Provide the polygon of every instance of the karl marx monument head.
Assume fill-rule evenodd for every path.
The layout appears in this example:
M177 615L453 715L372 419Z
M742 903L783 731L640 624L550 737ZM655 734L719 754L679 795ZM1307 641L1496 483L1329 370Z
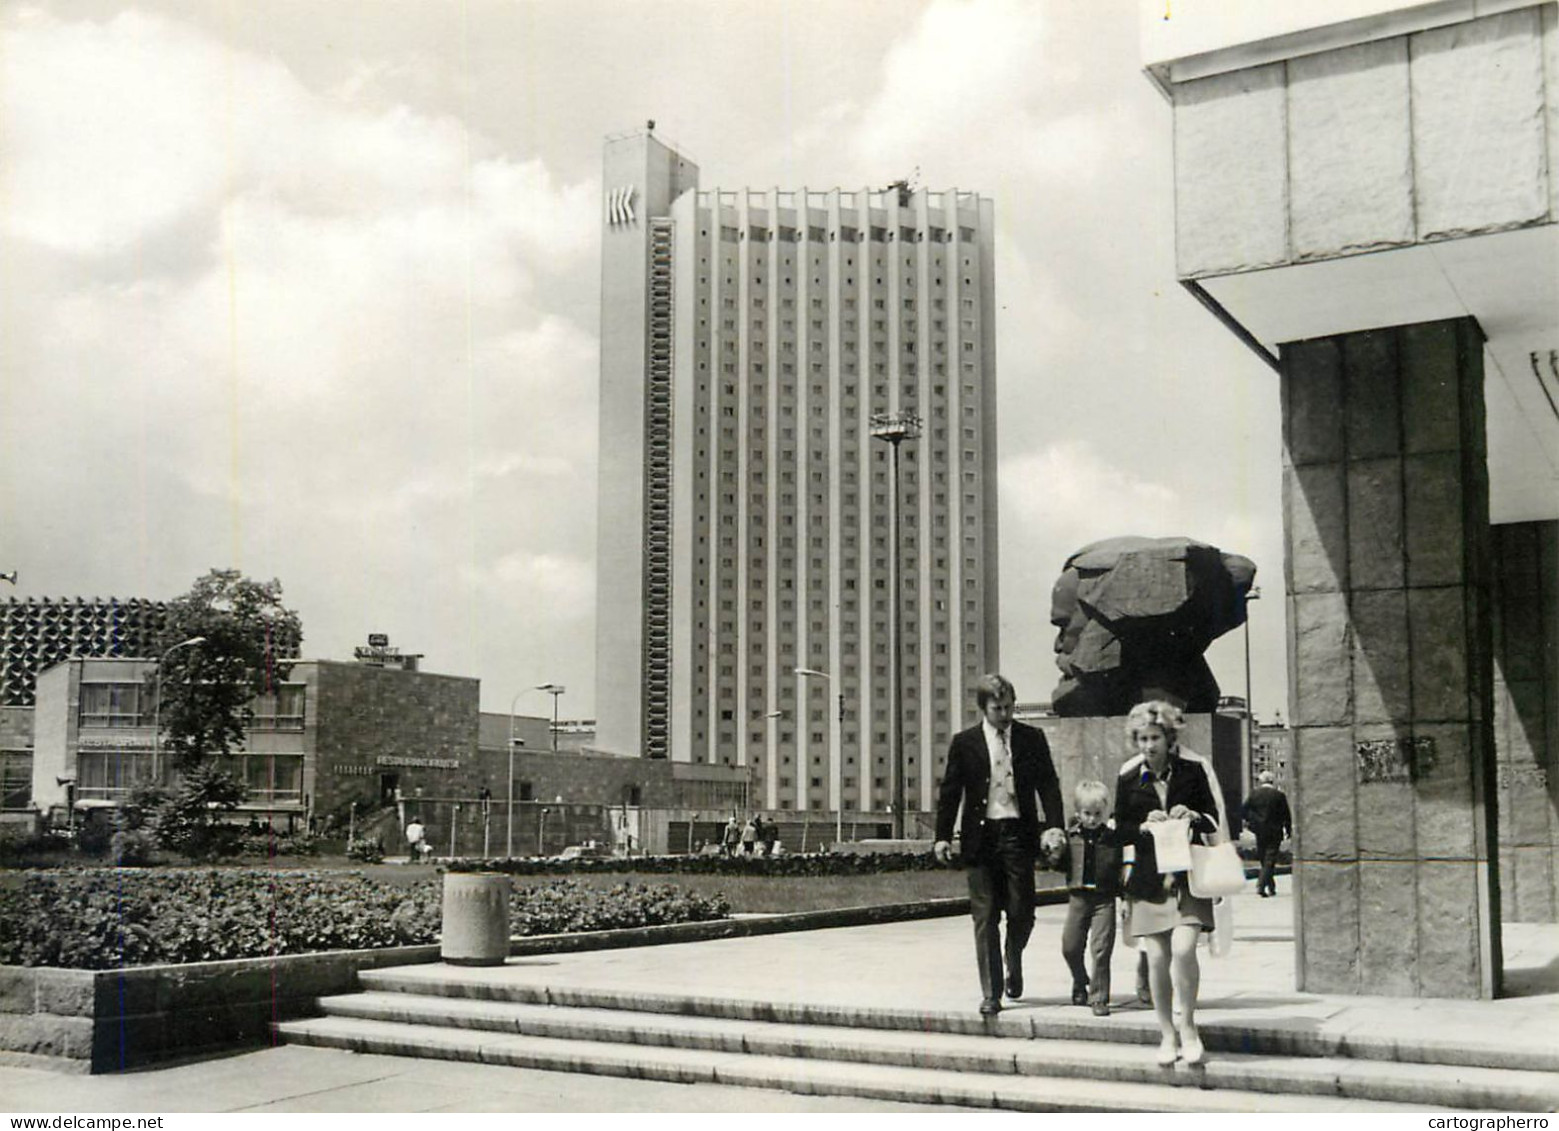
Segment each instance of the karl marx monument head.
M1211 712L1216 706L1220 689L1202 654L1214 639L1245 622L1246 602L1257 569L1251 560L1184 537L1154 538L1127 536L1091 543L1069 557L1052 591L1051 622L1057 626L1056 661L1063 675L1051 698L1056 713L1067 717L1125 715L1135 703L1148 699L1167 699L1192 712Z

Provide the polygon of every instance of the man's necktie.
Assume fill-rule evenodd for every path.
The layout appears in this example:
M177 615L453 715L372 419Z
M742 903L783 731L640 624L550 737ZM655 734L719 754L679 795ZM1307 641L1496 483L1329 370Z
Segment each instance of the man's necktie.
M1012 760L1008 731L1004 729L997 732L1001 750L1000 772L998 779L994 785L996 800L998 805L1015 807L1015 790Z

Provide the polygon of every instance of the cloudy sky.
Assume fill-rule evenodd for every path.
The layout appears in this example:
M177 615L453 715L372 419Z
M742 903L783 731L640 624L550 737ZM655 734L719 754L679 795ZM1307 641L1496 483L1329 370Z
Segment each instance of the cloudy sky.
M0 0L0 570L21 572L14 596L174 597L212 566L280 580L304 623L307 656L345 659L370 631L427 656L428 670L481 677L484 709L506 712L515 694L547 680L566 684L564 717L593 715L597 351L602 137L657 120L657 133L700 163L703 187L876 187L909 175L926 187L974 189L996 200L1003 662L1023 698L1047 698L1055 680L1047 595L1065 557L1088 540L1125 534L1186 534L1254 558L1268 599L1252 607L1254 698L1261 715L1285 705L1277 380L1174 283L1169 108L1140 72L1137 0L789 0ZM1227 693L1243 693L1242 637L1231 633L1210 655ZM525 691L520 712L547 714L546 695Z

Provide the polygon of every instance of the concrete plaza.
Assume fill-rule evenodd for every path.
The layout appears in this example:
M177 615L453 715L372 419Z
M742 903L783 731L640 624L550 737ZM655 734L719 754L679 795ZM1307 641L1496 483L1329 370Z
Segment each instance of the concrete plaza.
M68 1078L34 1070L0 1069L0 1094L12 1112L339 1111L911 1111L916 1105L697 1084L689 1085L284 1046L121 1075ZM402 968L417 978L532 982L557 988L804 1004L821 1008L975 1012L979 996L967 917L936 919L614 950L513 958L499 969L450 968L437 964ZM1235 900L1235 946L1225 958L1202 958L1201 1026L1236 1047L1243 1032L1279 1033L1298 1050L1320 1040L1422 1050L1440 1043L1480 1053L1490 1064L1521 1062L1559 1072L1559 932L1551 925L1511 925L1505 932L1509 996L1493 1001L1330 996L1294 991L1293 902L1285 876L1277 899L1241 896ZM1058 953L1064 906L1042 907L1026 959L1026 996L1006 1009L997 1024L1008 1037L1059 1019L1080 1031L1142 1044L1142 1057L1152 1056L1152 1011L1134 1001L1134 951L1118 946L1112 966L1114 1013L1102 1019L1069 1004L1070 979Z

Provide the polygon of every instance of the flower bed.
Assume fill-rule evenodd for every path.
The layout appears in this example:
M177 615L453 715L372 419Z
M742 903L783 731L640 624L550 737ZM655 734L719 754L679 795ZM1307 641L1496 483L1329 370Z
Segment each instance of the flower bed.
M648 874L811 876L839 876L934 870L941 868L930 851L915 853L895 852L873 853L818 853L765 856L740 854L728 857L716 855L674 855L627 857L527 858L455 858L443 863L449 872L496 872L514 875L554 875L620 873Z
M409 888L377 883L358 873L240 869L96 869L29 873L18 889L0 892L0 964L98 970L150 964L199 962L340 950L355 950L433 942L438 936L441 913L441 877L434 875ZM517 888L510 903L512 935L562 933L726 918L730 910L723 896L690 894L668 885L621 884L605 891L561 881Z

